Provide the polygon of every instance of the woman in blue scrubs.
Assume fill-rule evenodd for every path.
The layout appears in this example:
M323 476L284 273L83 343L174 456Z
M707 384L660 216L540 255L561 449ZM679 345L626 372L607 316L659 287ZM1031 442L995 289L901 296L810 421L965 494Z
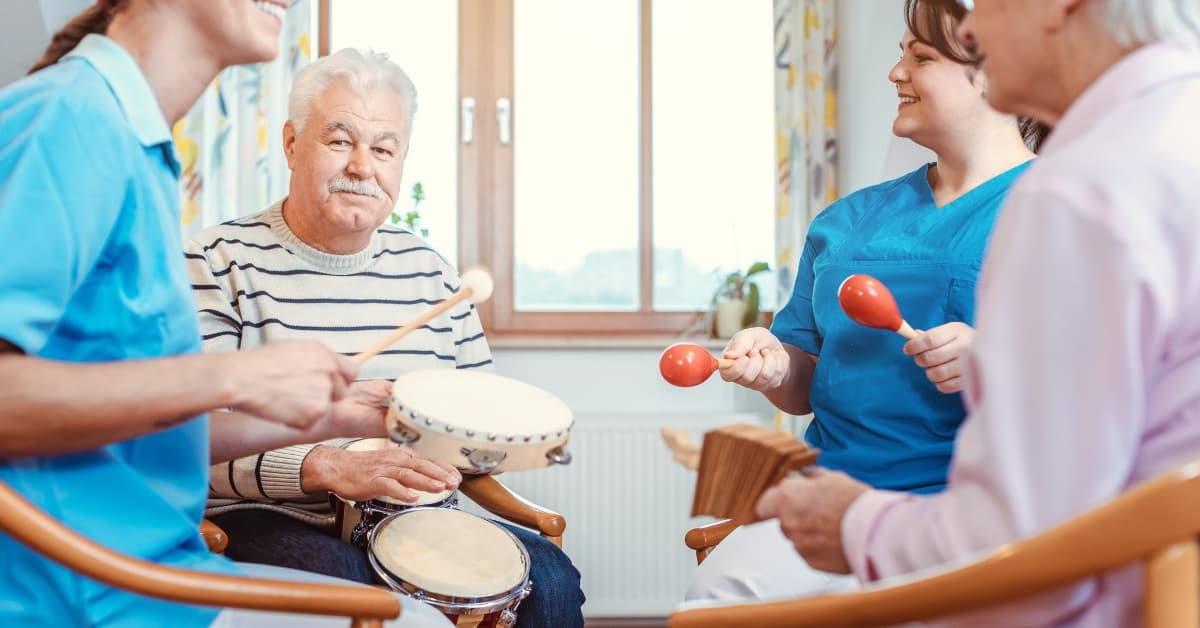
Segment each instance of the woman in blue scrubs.
M208 551L198 533L210 463L298 442L312 442L336 435L339 400L358 373L354 363L317 343L287 343L244 352L203 355L180 239L179 167L170 129L225 66L267 61L277 56L282 20L290 0L109 0L87 10L59 33L34 73L0 90L0 250L5 251L0 283L0 478L42 509L85 536L120 552L160 564L234 574L240 567ZM0 533L0 626L207 626L216 619L220 609L186 606L126 593L78 576ZM212 452L206 410L236 407L259 418L221 426L237 437L217 438ZM233 626L239 616L226 612L220 621Z
M830 205L811 223L790 300L775 318L771 329L745 329L731 339L722 355L737 361L721 372L722 378L761 392L780 410L794 415L814 414L804 440L821 451L820 466L847 474L874 487L920 493L939 491L945 484L955 433L966 414L960 393L963 358L972 336L975 283L991 227L1008 188L1034 157L1023 136L1021 120L993 111L985 101L986 79L957 42L953 30L963 11L951 0L907 0L905 10L907 30L900 43L901 57L889 73L899 101L892 132L935 151L938 160L897 179L862 189ZM688 599L737 599L793 596L853 586L852 578L817 572L806 565L772 520L740 528L721 543L700 567L689 588ZM838 305L837 292L843 279L857 273L873 275L890 289L907 323L926 332L909 342L893 332L864 327L850 320Z

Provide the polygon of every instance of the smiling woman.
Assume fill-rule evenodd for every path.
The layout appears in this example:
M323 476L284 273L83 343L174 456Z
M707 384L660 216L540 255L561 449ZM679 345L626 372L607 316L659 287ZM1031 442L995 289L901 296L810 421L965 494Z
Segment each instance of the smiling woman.
M770 331L758 327L735 334L722 355L736 362L720 371L722 378L761 392L784 413L814 415L804 440L821 451L821 465L874 486L908 492L934 492L944 487L956 431L966 412L961 398L963 357L973 337L973 288L996 213L1011 184L1034 156L1023 141L1015 118L992 110L984 99L986 81L951 36L960 8L950 0L906 0L906 28L900 43L901 56L888 74L899 100L892 131L934 151L938 160L901 177L853 193L828 207L811 223L790 301L776 316ZM703 562L688 592L691 598L785 597L850 586L852 581L817 571L797 555L775 521L739 528ZM838 301L838 290L848 275L869 274L888 285L910 325L926 331L906 343L887 331L863 328L847 318Z

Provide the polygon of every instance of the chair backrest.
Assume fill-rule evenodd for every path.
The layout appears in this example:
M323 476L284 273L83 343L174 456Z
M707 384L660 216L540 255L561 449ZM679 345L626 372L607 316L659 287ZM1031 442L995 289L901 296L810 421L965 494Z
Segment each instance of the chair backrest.
M683 610L671 615L671 628L705 628L721 626L820 626L824 628L894 625L937 618L990 607L1079 582L1102 573L1138 562L1145 562L1144 613L1146 628L1200 628L1200 462L1194 462L1137 486L1108 503L1034 537L1004 546L977 562L923 579L846 594L818 596L795 600ZM1113 531L1120 531L1121 542L1113 543Z

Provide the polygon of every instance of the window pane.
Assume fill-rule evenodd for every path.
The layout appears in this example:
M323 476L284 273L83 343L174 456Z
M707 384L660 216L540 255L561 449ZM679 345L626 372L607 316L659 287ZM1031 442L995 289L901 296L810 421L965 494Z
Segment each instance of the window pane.
M450 261L457 263L457 207L458 23L458 3L444 0L338 0L331 3L331 52L346 47L369 48L386 53L408 74L418 90L418 108L404 174L404 194L398 201L395 212L402 215L413 209L412 186L420 182L426 196L418 208L423 226L428 229L428 241Z
M638 247L639 5L638 0L514 0L514 304L517 310L634 310L638 308Z
M706 310L720 277L737 269L745 270L755 260L774 262L774 68L772 3L764 0L653 0L652 7L653 136L654 307L658 310ZM775 308L774 276L756 275L765 309Z

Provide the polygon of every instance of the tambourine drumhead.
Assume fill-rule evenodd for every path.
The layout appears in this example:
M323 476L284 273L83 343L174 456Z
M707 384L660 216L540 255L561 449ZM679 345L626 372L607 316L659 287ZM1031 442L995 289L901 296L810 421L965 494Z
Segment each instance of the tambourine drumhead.
M454 488L438 492L426 492L413 489L419 495L415 501L406 502L389 496L377 496L375 501L402 506L420 506L440 503L444 501L454 493ZM343 447L348 451L372 451L397 446L386 438L365 438L350 442Z
M565 403L550 393L520 381L477 370L429 369L402 374L394 381L387 425L392 439L406 444L427 457L475 473L484 473L537 468L553 463L566 464L571 458L564 448L573 422L572 413Z
M398 376L393 385L392 401L401 403L417 413L465 431L524 435L556 432L569 426L572 420L571 412L564 402L549 393L520 381L481 371L442 369L427 369Z
M527 581L529 570L528 555L513 535L495 523L461 511L441 509L418 509L400 512L381 522L372 533L370 545L372 556L391 574L422 590L444 596L483 597L516 590Z

